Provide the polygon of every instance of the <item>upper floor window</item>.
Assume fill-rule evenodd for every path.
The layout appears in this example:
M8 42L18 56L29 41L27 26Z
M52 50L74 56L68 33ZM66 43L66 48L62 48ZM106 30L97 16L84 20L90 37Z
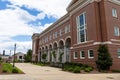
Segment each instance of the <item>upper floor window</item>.
M117 18L117 10L114 8L112 8L112 16Z
M56 38L57 38L58 33L56 31L54 34L55 39Z
M81 59L85 59L85 55L84 51L80 51L80 57Z
M65 28L65 33L71 32L70 31L70 25L67 25Z
M119 27L114 27L114 34L115 36L119 36L120 35L119 31Z
M53 39L52 38L52 35L50 33L49 40Z
M94 55L93 50L88 50L88 58L94 58Z
M73 56L75 60L76 59L78 58L78 53L76 52L75 51Z
M118 58L120 58L120 49L117 50Z
M77 22L77 39L78 43L83 42L85 42L87 40L86 29L86 13L82 13L79 17L78 15L76 22Z
M59 35L62 36L62 29L60 29Z
M46 38L46 42L48 42L48 35Z

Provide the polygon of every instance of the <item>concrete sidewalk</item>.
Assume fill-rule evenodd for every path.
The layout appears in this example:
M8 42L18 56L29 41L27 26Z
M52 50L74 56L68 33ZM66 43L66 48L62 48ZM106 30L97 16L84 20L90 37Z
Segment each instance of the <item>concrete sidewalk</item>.
M17 68L18 67L26 73L24 74L20 74L4 75L0 75L0 80L120 80L120 74L114 74L116 73L111 74L107 73L108 74L103 73L105 74L81 74L83 73L76 74L62 71L62 70L57 68L49 67L44 66L44 67L39 66L30 64L31 63L16 63Z
M29 63L16 63L17 68L18 67L26 73L26 77L27 76L34 78L36 80L120 80L120 74L114 74L116 73L111 74L107 73L108 74L103 73L105 74L76 74L67 72L61 71L61 69L50 67L45 67L47 66L41 67L42 66L33 65Z
M32 78L33 77L28 76L25 74L14 74L16 75L12 74L13 75L6 74L8 75L0 75L0 80L36 80Z

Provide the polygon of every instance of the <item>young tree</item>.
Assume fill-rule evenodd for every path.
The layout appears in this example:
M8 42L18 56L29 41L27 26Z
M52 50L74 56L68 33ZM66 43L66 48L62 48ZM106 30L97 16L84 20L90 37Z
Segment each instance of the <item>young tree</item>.
M61 63L62 61L62 60L64 52L60 53L59 59Z
M31 62L32 58L32 50L30 48L27 52L27 54L25 54L24 58L25 62Z
M106 45L100 45L98 51L98 58L96 62L97 66L99 70L99 71L104 70L109 70L110 68L111 65L112 67L112 59L109 53L108 48Z
M52 54L54 58L55 64L56 62L56 55L55 51L52 51Z
M47 54L43 53L45 54L42 54L42 59L44 60L44 64L46 62Z

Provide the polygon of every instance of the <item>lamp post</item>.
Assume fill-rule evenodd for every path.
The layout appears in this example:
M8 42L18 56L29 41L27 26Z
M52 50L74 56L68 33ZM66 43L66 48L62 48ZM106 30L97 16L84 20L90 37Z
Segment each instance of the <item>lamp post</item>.
M14 45L14 50L13 61L13 67L15 67L15 59L16 47L16 42Z

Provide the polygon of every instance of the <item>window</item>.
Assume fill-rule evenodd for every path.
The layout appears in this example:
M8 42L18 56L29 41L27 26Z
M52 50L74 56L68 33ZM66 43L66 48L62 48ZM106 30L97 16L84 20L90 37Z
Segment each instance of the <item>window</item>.
M117 18L117 10L114 8L112 8L112 16Z
M120 49L118 49L117 54L118 54L118 58L120 58Z
M57 34L59 33L55 32L54 34L54 38L57 38Z
M74 59L77 59L78 57L78 53L76 52L74 52Z
M119 36L120 35L119 32L119 27L114 27L114 34L115 36Z
M62 35L62 29L60 29L60 33L59 33L61 37Z
M70 31L70 25L67 25L65 28L65 33L71 32Z
M76 22L77 22L77 39L78 43L83 42L85 42L87 40L86 29L86 13L82 13L79 17L78 15Z
M46 38L46 42L48 42L48 35Z
M93 50L88 50L88 58L94 58L94 55Z
M81 59L85 59L85 55L84 51L80 51L80 57Z
M53 39L52 38L52 35L50 33L49 40Z
M55 34L53 32L53 40L55 38Z

